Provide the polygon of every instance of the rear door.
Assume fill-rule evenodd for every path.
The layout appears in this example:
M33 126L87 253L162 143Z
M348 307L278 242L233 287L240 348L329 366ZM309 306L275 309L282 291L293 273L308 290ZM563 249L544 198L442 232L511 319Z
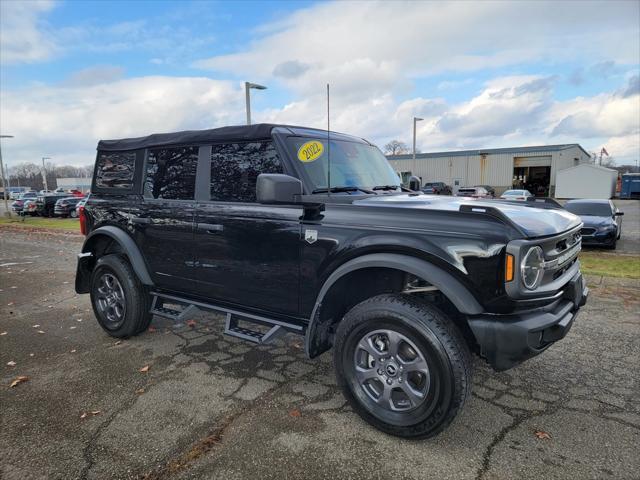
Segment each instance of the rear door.
M209 200L198 203L196 215L196 239L199 294L213 301L236 304L257 309L291 315L298 314L299 268L301 242L300 225L302 207L263 205L256 203L255 190L257 176L261 173L285 173L282 162L271 140L213 145L210 151L210 165Z
M153 148L147 150L143 182L143 197L137 214L131 221L134 227L136 240L144 256L154 283L159 287L179 292L190 292L193 288L195 275L194 260L194 232L195 188L199 146L172 147Z

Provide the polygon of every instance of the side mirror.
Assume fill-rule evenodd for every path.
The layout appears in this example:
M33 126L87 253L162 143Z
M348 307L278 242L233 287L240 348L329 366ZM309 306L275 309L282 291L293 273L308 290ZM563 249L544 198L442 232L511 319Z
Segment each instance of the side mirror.
M409 189L410 189L414 191L419 191L421 188L421 182L420 178L415 176L411 176L409 180Z
M615 212L614 216L623 216L624 214L624 212L617 211L619 212Z
M300 197L303 192L302 183L299 179L283 174L261 174L257 176L256 193L257 202L265 204L292 204L300 202Z

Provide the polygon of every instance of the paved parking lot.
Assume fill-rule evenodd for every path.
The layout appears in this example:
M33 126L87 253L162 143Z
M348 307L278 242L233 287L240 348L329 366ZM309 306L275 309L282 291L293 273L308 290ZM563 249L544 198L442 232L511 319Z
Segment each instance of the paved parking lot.
M636 200L620 200L613 200L619 210L625 213L622 219L622 235L617 247L616 251L622 253L640 254L640 201Z
M255 347L222 335L221 316L196 316L190 325L176 325L156 317L149 332L121 343L105 335L94 320L87 297L73 293L75 258L81 237L0 231L0 478L221 478L403 478L468 479L553 478L638 479L640 434L640 303L637 281L591 277L592 297L567 338L538 357L510 371L497 374L477 360L473 397L453 425L439 437L428 441L404 441L379 433L360 420L345 404L335 385L330 354L311 362L304 357L301 340L293 335L272 346ZM13 388L7 387L19 375L29 379Z

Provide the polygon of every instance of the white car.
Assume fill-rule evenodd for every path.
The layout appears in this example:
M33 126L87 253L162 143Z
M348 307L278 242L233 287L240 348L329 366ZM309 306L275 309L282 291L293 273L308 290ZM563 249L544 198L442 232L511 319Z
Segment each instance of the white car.
M506 190L500 197L501 199L512 200L526 201L530 197L535 196L527 190Z

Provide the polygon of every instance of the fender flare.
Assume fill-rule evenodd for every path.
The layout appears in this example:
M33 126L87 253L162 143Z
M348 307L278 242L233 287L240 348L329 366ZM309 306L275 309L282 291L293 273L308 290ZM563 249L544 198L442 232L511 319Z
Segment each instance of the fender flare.
M141 252L133 239L120 228L108 225L93 230L87 237L82 248L82 252L85 253L90 250L92 238L103 235L111 238L120 245L128 259L134 271L143 285L152 286L154 285Z
M430 262L416 257L401 254L381 253L368 254L349 260L336 269L325 281L318 294L309 322L305 338L305 350L308 357L312 358L321 352L313 351L313 341L317 332L319 312L324 298L333 285L341 278L348 273L365 268L377 267L390 268L407 272L430 283L441 291L461 313L468 315L476 315L482 313L484 309L468 289L457 279L451 274Z

